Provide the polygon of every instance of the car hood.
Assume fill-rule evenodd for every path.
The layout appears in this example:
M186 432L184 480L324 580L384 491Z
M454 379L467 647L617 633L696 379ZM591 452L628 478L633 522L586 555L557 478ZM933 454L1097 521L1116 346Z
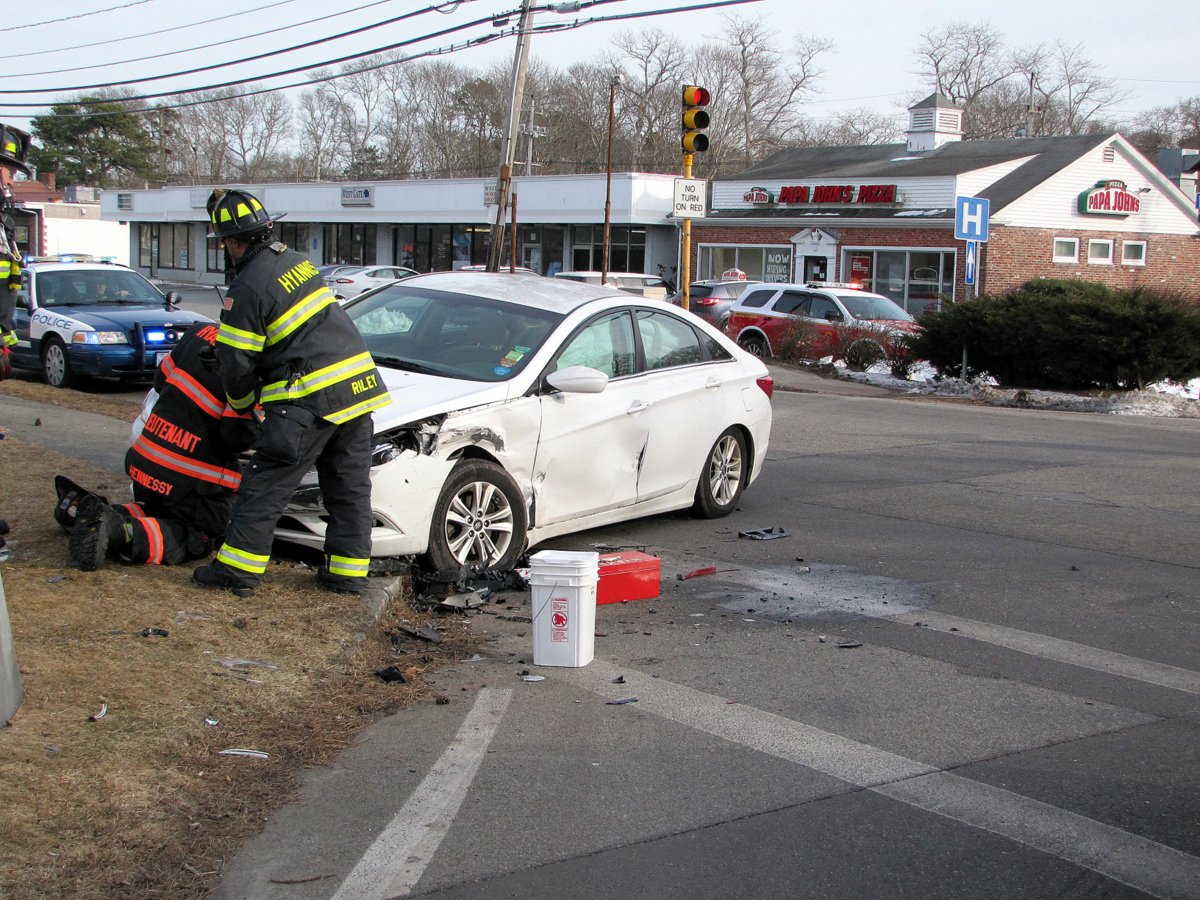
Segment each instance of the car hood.
M127 304L119 307L71 306L57 306L38 309L47 313L73 318L86 323L99 330L111 329L122 330L132 328L135 324L168 326L173 325L190 325L196 322L211 322L209 318L194 312L183 310L167 311L160 305Z
M394 402L373 413L375 432L381 432L425 418L507 400L512 389L512 382L487 383L408 372L380 365L379 370Z

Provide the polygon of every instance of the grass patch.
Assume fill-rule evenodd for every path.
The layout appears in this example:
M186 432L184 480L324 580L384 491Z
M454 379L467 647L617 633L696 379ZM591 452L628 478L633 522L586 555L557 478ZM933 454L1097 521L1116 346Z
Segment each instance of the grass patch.
M17 377L0 381L0 397L7 396L69 409L103 415L132 423L137 416L140 408L140 404L120 397L109 396L102 392L92 393L56 388L39 381L25 380L20 373ZM103 386L109 390L128 390L129 386L122 386L115 383Z
M0 804L5 835L0 844L0 897L201 897L225 860L262 828L266 814L294 797L302 767L328 763L379 715L432 697L422 674L459 660L474 649L465 619L438 618L445 639L436 647L412 639L394 647L385 633L397 624L430 625L402 596L376 621L358 599L317 589L313 571L288 561L272 564L262 587L250 599L202 589L190 583L190 567L110 567L88 574L68 567L65 535L52 519L54 474L61 471L117 500L129 497L124 479L9 437L0 456L0 480L5 486L2 514L11 526L12 559L0 565L26 699L7 728L0 728ZM380 665L400 665L410 682L385 684L371 673ZM226 747L268 751L269 760L219 756ZM145 628L164 628L168 637L140 635ZM88 721L104 702L108 713L98 721Z

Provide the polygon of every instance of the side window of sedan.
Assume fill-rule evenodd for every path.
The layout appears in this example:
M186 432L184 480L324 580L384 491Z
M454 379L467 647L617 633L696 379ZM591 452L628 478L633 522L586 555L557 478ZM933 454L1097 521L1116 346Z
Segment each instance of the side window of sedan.
M634 368L633 339L632 327L628 313L621 312L601 317L585 325L583 329L571 338L560 352L556 364L557 370L576 365L583 365L597 370L612 378L633 373Z
M643 347L647 371L691 364L702 362L702 353L696 332L686 323L670 314L646 311L638 312L638 328Z
M769 290L755 291L743 295L739 305L746 308L762 308L775 293L774 289Z

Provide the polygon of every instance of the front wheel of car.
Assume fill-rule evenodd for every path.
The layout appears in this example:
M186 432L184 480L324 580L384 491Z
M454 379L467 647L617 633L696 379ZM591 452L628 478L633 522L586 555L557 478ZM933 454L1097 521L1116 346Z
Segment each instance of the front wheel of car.
M47 383L54 387L63 388L71 387L75 380L64 343L59 338L52 336L46 339L42 352L42 368L44 377Z
M455 468L444 485L435 508L427 557L427 564L435 570L457 569L462 566L503 570L513 568L524 550L527 528L526 505L519 489L510 476L498 465L481 461L464 461Z
M756 357L761 358L767 357L769 354L766 342L760 335L750 335L739 339L738 343L745 351Z
M745 439L739 429L732 427L721 434L709 452L697 486L692 513L703 518L719 518L729 515L735 508L745 486L748 470L748 464Z

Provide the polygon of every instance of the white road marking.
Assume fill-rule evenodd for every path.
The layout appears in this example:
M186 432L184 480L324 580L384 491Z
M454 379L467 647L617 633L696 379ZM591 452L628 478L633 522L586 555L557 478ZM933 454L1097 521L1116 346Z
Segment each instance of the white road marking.
M930 611L905 613L887 618L904 623L920 622L932 628L949 632L951 628L957 629L955 634L1036 656L1189 693L1200 693L1200 673L1194 671L1034 633Z
M907 804L982 829L1097 872L1113 880L1161 898L1194 898L1200 896L1200 858L1022 795L934 769L926 764L765 711L729 703L727 699L597 659L586 668L558 670L556 677L609 699L638 696L637 708L741 746L793 762ZM616 675L624 675L624 684L611 684Z
M480 692L453 740L409 798L358 862L333 896L333 900L384 900L411 892L443 840L465 798L512 696L512 691L484 688Z

